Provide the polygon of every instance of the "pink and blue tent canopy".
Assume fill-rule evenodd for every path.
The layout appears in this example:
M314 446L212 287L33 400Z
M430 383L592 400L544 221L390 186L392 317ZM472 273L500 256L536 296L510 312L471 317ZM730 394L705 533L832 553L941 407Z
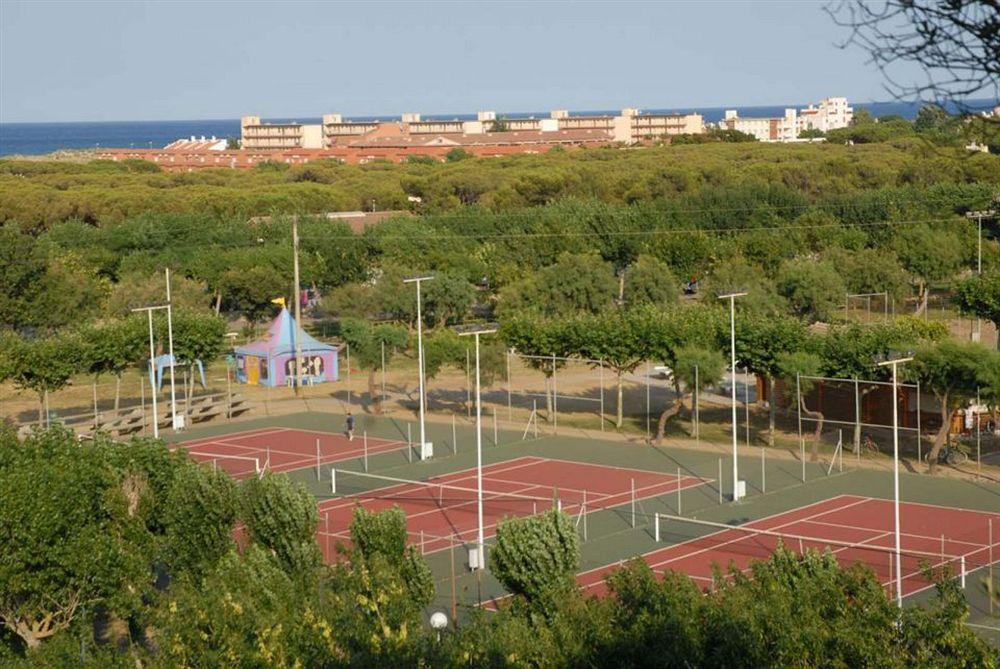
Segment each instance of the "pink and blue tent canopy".
M294 359L297 336L299 340L303 380L304 384L338 380L338 347L317 340L300 328L286 308L282 308L262 339L236 349L238 381L255 385L276 386L284 385L294 379Z

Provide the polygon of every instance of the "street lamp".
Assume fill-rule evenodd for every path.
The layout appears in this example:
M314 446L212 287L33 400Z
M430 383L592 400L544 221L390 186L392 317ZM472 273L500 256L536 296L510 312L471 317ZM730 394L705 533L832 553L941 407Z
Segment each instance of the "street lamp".
M900 364L914 360L912 355L908 354L904 356L878 356L875 363L879 366L891 366L892 370L893 406L893 449L894 471L894 515L896 596L897 606L902 607L901 547L900 528L899 470L898 441L898 394L897 369Z
M176 361L174 355L172 325L172 312L171 291L170 272L169 268L165 268L166 296L167 300L166 305L168 328L168 352L170 359L170 382L172 430L184 429L184 420L183 416L178 416L177 409L175 386L175 365Z
M422 281L432 280L434 276L427 275L403 278L404 284L412 283L416 284L417 323L418 343L419 410L420 452L420 459L424 460L432 455L432 444L427 443L425 429L425 400L424 361L422 341L421 285Z
M152 305L144 307L139 307L131 309L132 312L137 312L146 311L148 319L149 347L150 358L149 356L153 420L153 434L154 438L159 438L158 424L157 395L157 391L154 374L153 374L155 358L154 337L153 331L152 314L154 310L166 309L169 305Z
M733 502L740 500L738 484L738 467L737 454L738 434L737 417L736 380L735 324L735 298L747 295L746 291L718 295L718 299L728 299L730 304L731 326L731 352L732 426L733 486Z
M476 403L476 434L477 456L477 504L478 530L475 565L471 565L474 569L484 569L484 556L483 498L482 477L482 428L480 382L480 336L497 332L496 327L488 326L472 326L458 332L459 336L473 336L475 340L475 381Z
M438 643L440 642L442 629L443 631L448 626L448 620L447 616L444 612L438 611L430 615L430 626L436 631Z
M990 218L996 216L996 210L982 210L966 212L966 217L970 219L976 219L978 225L977 248L977 275L982 275L982 222L983 218ZM976 337L976 341L981 340L981 319L977 317Z

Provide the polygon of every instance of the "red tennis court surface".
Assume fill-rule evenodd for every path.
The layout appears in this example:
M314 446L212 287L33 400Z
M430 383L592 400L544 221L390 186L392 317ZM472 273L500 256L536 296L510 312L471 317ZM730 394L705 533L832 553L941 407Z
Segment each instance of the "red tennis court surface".
M407 448L406 441L361 436L356 435L352 442L344 434L283 427L272 427L253 430L195 440L178 444L173 447L186 450L191 458L227 472L235 478L245 478L266 469L277 472L290 471L362 457L367 449L368 455Z
M536 457L523 457L483 467L484 513L484 535L492 536L498 521L508 516L527 516L550 509L557 497L563 511L575 515L629 503L634 499L646 499L705 483L705 479L656 472ZM318 506L320 517L320 543L328 559L333 558L331 542L346 540L354 509L358 504L369 510L382 510L398 506L406 513L409 544L420 546L425 553L443 549L457 543L471 543L476 540L478 527L475 468L431 478L425 481L397 484L322 502ZM337 471L338 480L351 477L351 473Z
M729 529L725 529L642 555L656 574L671 571L687 574L706 588L711 588L713 563L725 570L731 563L746 573L751 560L767 559L780 543L799 554L805 549L830 550L843 567L859 562L868 565L891 593L895 587L893 506L892 501L859 496L843 495ZM903 502L900 506L902 585L904 595L914 594L932 585L922 573L924 564L936 569L946 564L956 576L962 574L962 564L968 572L983 567L1000 557L1000 514ZM578 575L578 583L598 596L606 592L605 577L621 563L598 568ZM669 540L672 521L683 526L684 520L667 521L661 527L664 538Z

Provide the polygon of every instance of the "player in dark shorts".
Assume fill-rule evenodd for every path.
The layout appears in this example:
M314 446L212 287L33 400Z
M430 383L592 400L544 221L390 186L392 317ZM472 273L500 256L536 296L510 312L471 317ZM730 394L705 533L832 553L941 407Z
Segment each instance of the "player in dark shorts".
M355 419L352 414L353 413L348 412L346 419L346 434L349 440L352 441L354 437L355 423Z

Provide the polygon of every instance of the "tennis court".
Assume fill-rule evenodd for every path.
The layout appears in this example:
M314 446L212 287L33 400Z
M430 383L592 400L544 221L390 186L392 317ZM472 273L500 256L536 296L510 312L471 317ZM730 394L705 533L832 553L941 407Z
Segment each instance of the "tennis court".
M585 515L590 512L628 504L634 508L640 501L703 484L707 480L692 476L679 476L659 472L531 456L483 466L484 516L484 535L492 537L497 523L505 517L531 515L557 507L577 518L578 526L586 522ZM335 493L344 496L319 503L321 544L327 556L332 556L331 542L346 540L354 508L359 505L373 512L398 506L406 513L409 543L428 553L476 540L478 526L476 469L469 469L418 481L406 481L383 476L338 470L333 471L331 485Z
M186 450L189 456L196 460L228 473L235 478L245 478L264 471L285 472L314 467L385 452L405 449L409 446L406 441L358 435L351 441L344 434L286 427L269 427L184 442L172 447Z
M859 562L869 566L892 595L895 587L893 503L889 500L853 495L842 495L742 525L733 527L673 516L658 517L656 533L660 540L676 542L671 546L644 554L643 558L656 573L674 571L686 574L707 589L713 585L712 564L725 569L730 565L748 573L751 560L766 560L780 544L798 553L808 549L830 551L843 567ZM923 573L925 566L937 571L946 566L955 577L992 564L1000 555L1000 514L908 502L903 502L900 509L902 590L905 597L933 586ZM582 573L578 578L580 585L591 593L601 595L607 590L603 579L621 563L615 563Z

